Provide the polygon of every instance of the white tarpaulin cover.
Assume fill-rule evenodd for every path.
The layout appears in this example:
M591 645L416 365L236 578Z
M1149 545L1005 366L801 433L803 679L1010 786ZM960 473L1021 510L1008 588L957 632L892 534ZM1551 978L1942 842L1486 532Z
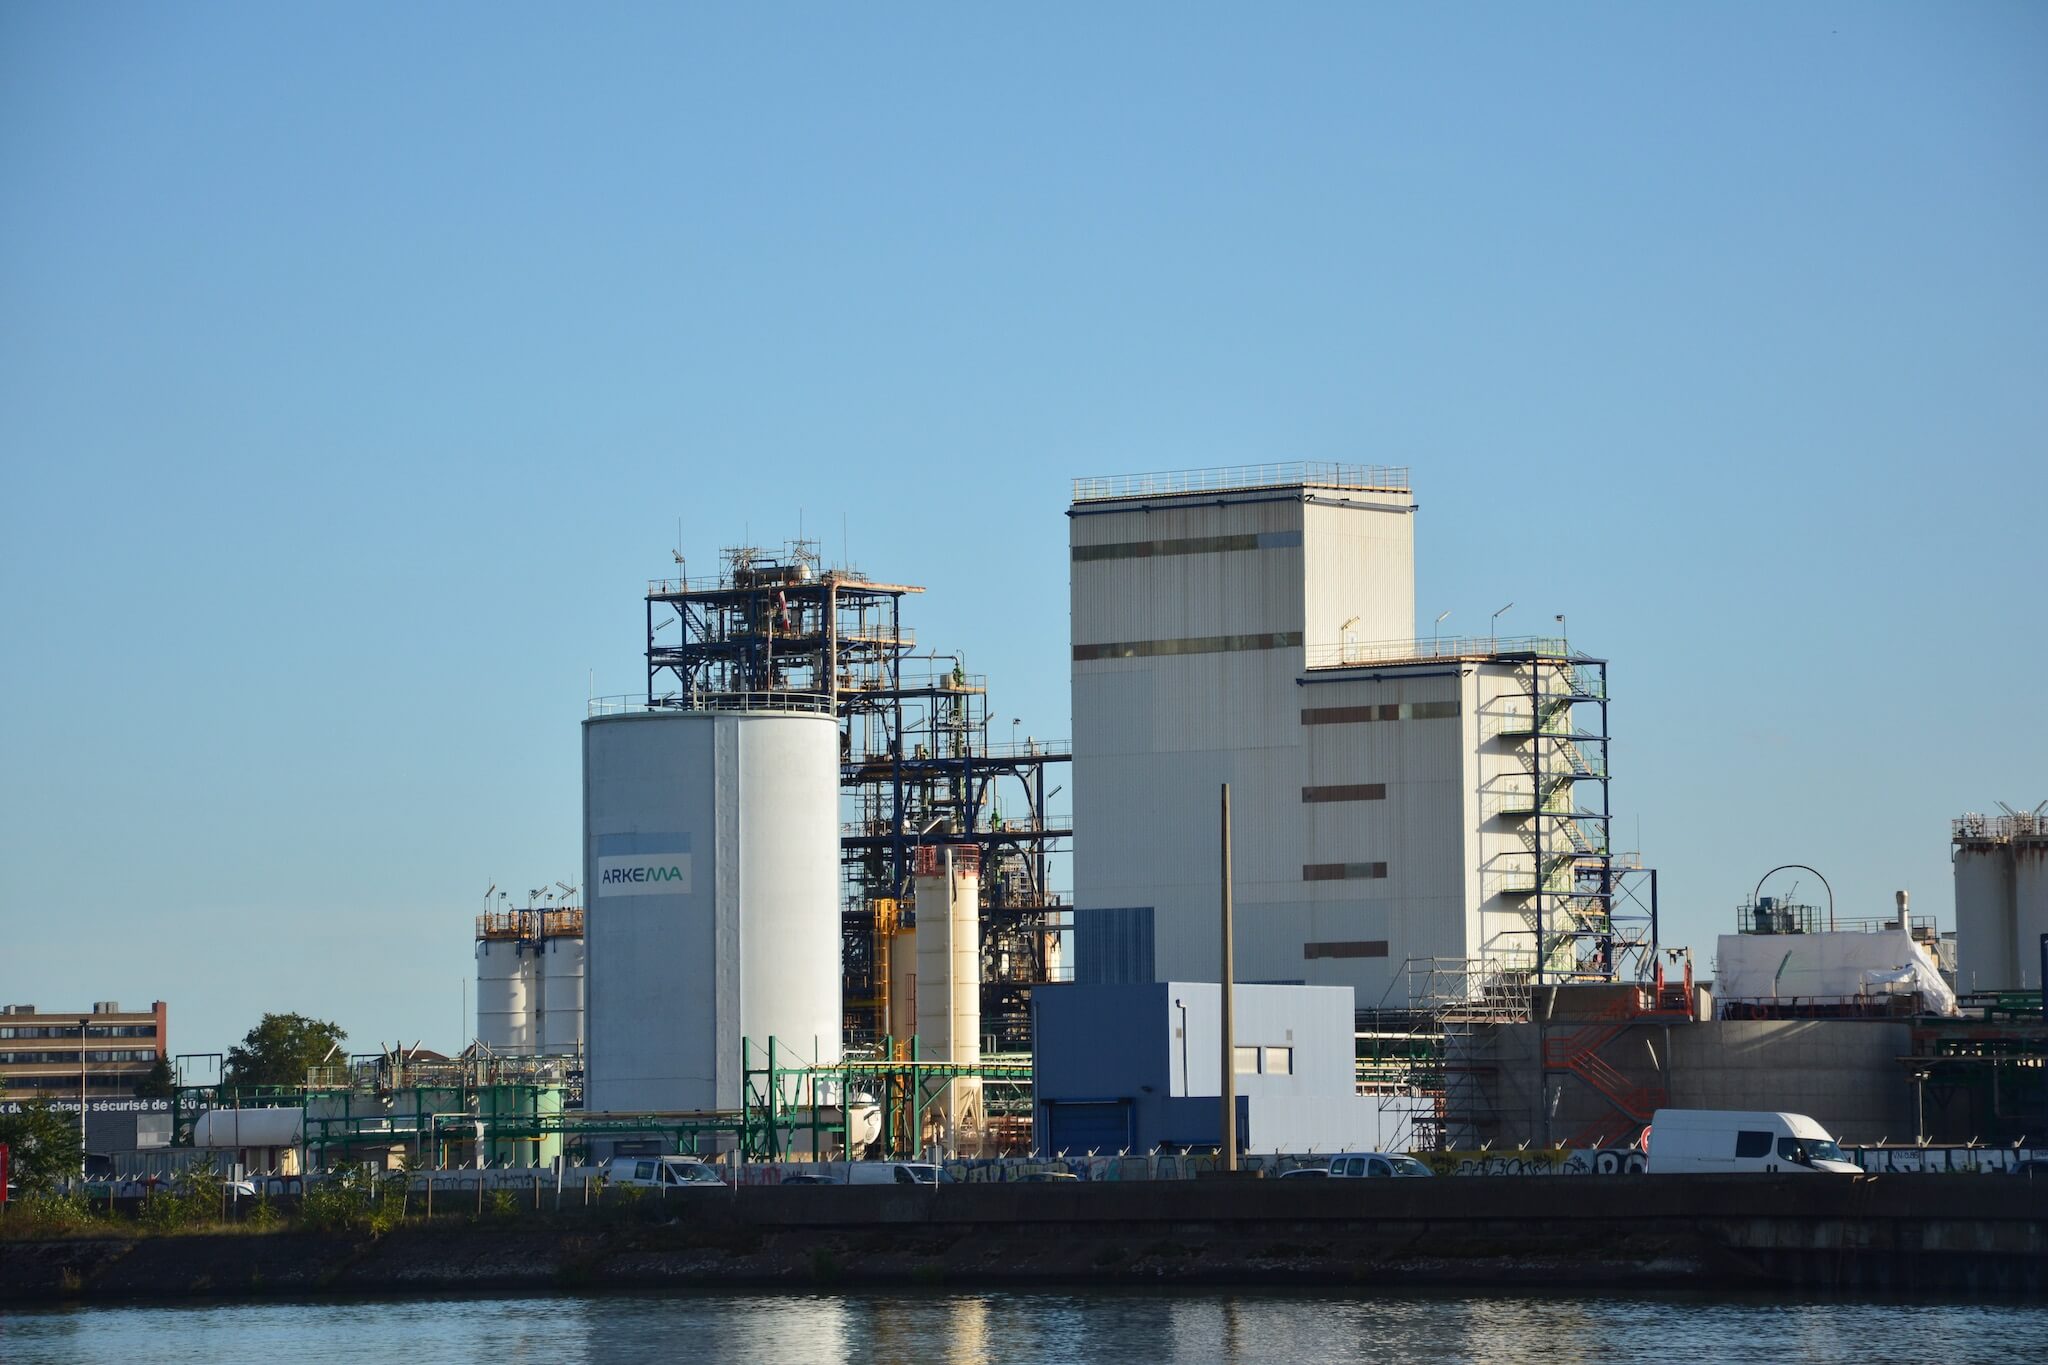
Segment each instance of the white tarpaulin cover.
M1719 937L1714 988L1716 999L1729 1002L1825 1003L1888 995L1918 995L1924 1012L1949 1015L1957 1013L1956 996L1943 980L1931 955L1904 930L1770 935L1726 935Z

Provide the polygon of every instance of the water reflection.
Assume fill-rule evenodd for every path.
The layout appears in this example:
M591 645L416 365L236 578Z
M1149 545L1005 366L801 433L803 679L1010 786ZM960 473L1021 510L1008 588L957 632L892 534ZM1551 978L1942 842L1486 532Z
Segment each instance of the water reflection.
M1036 1365L1040 1362L1382 1360L1396 1357L1491 1363L1535 1356L1562 1363L1699 1359L1773 1362L1866 1357L1874 1341L1888 1360L2033 1359L2048 1336L2048 1307L2026 1304L1910 1303L1715 1296L1397 1293L1364 1288L1293 1293L1187 1289L1145 1292L695 1293L91 1307L0 1313L0 1358L10 1362L291 1360L296 1365L402 1359L410 1365L479 1360L491 1365L765 1361L778 1365L864 1365L868 1362L942 1362L946 1365Z

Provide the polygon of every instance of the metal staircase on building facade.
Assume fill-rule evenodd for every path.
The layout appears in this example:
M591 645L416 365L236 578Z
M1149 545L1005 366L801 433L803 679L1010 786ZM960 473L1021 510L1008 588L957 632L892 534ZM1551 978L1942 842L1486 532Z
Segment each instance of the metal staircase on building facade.
M1511 789L1490 794L1491 814L1518 823L1521 866L1495 878L1501 893L1521 898L1534 939L1535 982L1616 979L1636 937L1616 930L1617 878L1611 854L1606 672L1604 661L1572 656L1561 640L1511 659L1521 690L1496 717L1492 736L1509 746L1521 769Z
M1682 981L1668 981L1660 962L1650 985L1632 989L1595 1017L1569 1032L1544 1039L1543 1060L1546 1073L1569 1073L1582 1081L1600 1095L1614 1111L1588 1124L1569 1138L1568 1145L1575 1148L1604 1146L1633 1137L1668 1100L1662 1086L1637 1084L1599 1054L1607 1045L1639 1021L1693 1019L1693 983L1689 954L1685 961Z

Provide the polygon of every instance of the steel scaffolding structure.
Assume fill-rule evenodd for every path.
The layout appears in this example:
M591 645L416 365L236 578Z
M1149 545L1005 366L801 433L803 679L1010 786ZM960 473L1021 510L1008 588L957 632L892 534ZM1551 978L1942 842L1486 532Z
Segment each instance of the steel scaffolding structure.
M982 1018L997 1050L1028 1049L1030 989L1057 973L1064 902L1050 890L1049 860L1072 834L1048 815L1047 767L1072 759L1064 746L1033 740L990 743L986 679L968 674L961 654L917 653L915 634L902 623L902 600L922 587L871 581L852 569L824 567L818 542L798 540L773 551L743 546L722 551L717 576L651 581L646 598L647 705L651 708L824 710L840 720L841 782L850 815L842 830L842 969L849 1043L875 1040L888 1031L889 951L891 934L914 923L912 858L921 845L964 842L979 846L985 871L981 906Z
M1526 787L1496 796L1498 814L1516 823L1527 867L1503 881L1505 891L1525 898L1535 945L1534 982L1642 980L1654 967L1658 936L1655 870L1612 850L1607 661L1573 653L1560 641L1494 657L1512 666L1523 696L1496 721L1495 735L1515 748Z

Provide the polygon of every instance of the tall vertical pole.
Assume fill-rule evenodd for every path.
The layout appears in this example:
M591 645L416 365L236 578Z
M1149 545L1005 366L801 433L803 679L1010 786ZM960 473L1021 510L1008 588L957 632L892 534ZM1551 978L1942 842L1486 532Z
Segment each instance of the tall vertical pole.
M1220 824L1221 918L1220 1026L1221 1042L1221 1140L1224 1170L1233 1172L1238 1169L1238 1148L1236 1122L1234 1055L1234 967L1231 827L1229 783L1221 786Z
M86 1149L87 1139L87 1111L89 1106L87 1084L87 1064L88 1017L81 1017L79 1028L80 1052L80 1099L79 1122L81 1145L81 1178L87 1174L89 1159Z

